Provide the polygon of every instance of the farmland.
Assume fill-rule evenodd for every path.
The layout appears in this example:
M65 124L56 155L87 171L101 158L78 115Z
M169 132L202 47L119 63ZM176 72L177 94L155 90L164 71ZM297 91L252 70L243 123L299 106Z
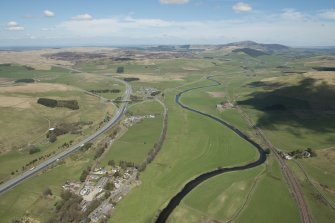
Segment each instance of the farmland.
M148 166L146 170L141 176L142 184L120 203L120 208L116 210L111 220L119 221L124 218L127 222L135 219L139 222L147 222L155 214L155 210L164 207L164 201L182 186L185 181L206 170L214 169L220 166L229 166L244 163L256 159L257 154L255 150L243 140L238 139L236 135L214 122L207 122L207 119L181 110L174 103L174 96L168 98L170 126L168 132L166 141L161 151L153 163ZM141 208L132 215L126 213L122 211L122 207ZM198 137L201 135L207 135L206 139ZM193 154L190 160L189 154ZM187 166L193 166L193 168L187 168ZM152 196L146 196L149 192ZM207 163L206 160L212 160ZM174 159L177 155L178 159ZM180 112L173 112L176 110Z
M148 115L152 114L155 115L155 118L145 118L138 123L136 123L128 129L128 131L120 139L116 141L110 149L105 155L102 161L103 165L107 165L108 161L111 159L117 163L121 161L133 162L136 166L142 163L146 157L149 151L154 145L158 140L161 133L162 125L162 109L158 103L158 102L153 101L140 104L134 104L128 111L134 115Z
M113 114L115 110L114 106L96 99L96 97L86 94L79 84L69 85L64 83L68 71L56 68L49 71L39 71L31 70L19 65L13 65L9 66L2 66L0 76L8 79L1 87L0 93L2 99L0 109L2 115L0 121L3 127L0 132L1 170L0 176L1 181L7 179L12 173L16 174L21 171L24 166L31 161L55 152L66 142L73 141L77 141L84 135L93 131L106 116L106 114ZM77 135L70 134L59 138L55 144L48 144L46 137L49 128L65 123L74 123L77 122L81 123L81 127L82 135ZM38 97L48 97L56 99L76 99L79 103L80 109L75 111L65 108L48 108L37 104ZM28 77L35 78L39 82L28 84L23 83L17 84L10 82L22 77ZM41 149L40 153L29 155L26 148L32 144L37 146ZM54 78L59 78L64 81L56 82ZM80 79L79 76L74 79Z
M229 129L204 116L187 111L176 104L175 97L179 92L193 87L208 86L184 93L180 101L189 107L219 118L236 127L267 150L266 145L254 129L256 125L279 151L287 152L310 148L318 155L314 157L286 161L296 177L301 187L313 221L318 222L331 222L335 215L329 204L319 196L317 189L331 201L335 203L334 188L334 107L332 103L334 96L335 75L333 71L316 70L312 67L330 67L334 58L330 56L327 60L320 56L328 54L318 51L307 55L299 51L289 50L278 53L253 55L251 51L229 51L209 48L206 52L192 52L181 57L178 52L158 52L155 59L148 51L134 50L129 59L115 60L115 54L124 59L123 50L106 50L107 57L90 53L81 55L82 49L73 54L57 54L48 56L48 67L38 68L28 60L21 64L0 64L0 122L3 127L0 131L0 182L19 174L24 166L32 160L47 157L66 149L64 143L76 143L103 125L107 119L114 115L119 102L113 100L123 96L126 87L112 79L137 78L130 82L133 91L129 109L118 125L99 138L88 151L80 151L40 174L28 180L1 196L0 215L5 222L24 216L45 222L54 214L56 202L60 200L61 186L68 180L78 180L81 172L88 166L107 167L111 159L116 162L125 161L138 166L145 160L161 136L163 125L163 107L159 100L168 108L168 125L166 137L161 148L154 158L138 176L140 183L116 204L109 222L153 222L172 197L181 190L186 183L203 173L224 167L240 166L257 160L258 154L254 147ZM237 222L299 222L299 210L274 155L270 151L264 164L247 170L225 173L206 180L188 194L170 216L167 222L225 222L230 220ZM38 98L48 98L56 100L78 100L79 110L74 110L64 107L46 107L36 103ZM52 144L46 137L49 128L80 124L80 133L59 135ZM49 185L53 193L51 197L42 197L42 191ZM162 93L153 96L145 93L145 89L156 89ZM14 83L19 79L35 79L34 83ZM206 78L211 76L222 84L212 87L213 81ZM31 145L38 146L39 152L30 154ZM106 147L100 155L96 157L100 144ZM248 116L255 126L250 125L242 112ZM119 67L123 67L124 73L115 73ZM81 58L75 64L73 56ZM61 61L57 66L53 60ZM24 168L32 168L33 163ZM306 180L306 172L311 182Z

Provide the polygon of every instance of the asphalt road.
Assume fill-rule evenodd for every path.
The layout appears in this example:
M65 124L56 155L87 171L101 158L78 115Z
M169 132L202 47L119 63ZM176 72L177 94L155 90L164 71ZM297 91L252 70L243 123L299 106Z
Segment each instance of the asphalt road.
M126 111L128 106L128 102L132 91L131 86L126 82L122 80L114 78L114 80L122 83L126 86L126 90L123 99L123 103L122 103L114 117L105 125L96 132L88 137L77 144L62 152L52 157L40 164L16 177L9 180L0 185L0 195L6 192L22 182L28 179L49 166L63 159L81 148L83 144L87 143L92 141L104 133L118 122Z

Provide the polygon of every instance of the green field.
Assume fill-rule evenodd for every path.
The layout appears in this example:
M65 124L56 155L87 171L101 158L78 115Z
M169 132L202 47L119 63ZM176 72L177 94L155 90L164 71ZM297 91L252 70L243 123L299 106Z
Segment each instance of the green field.
M154 145L159 139L162 129L162 113L163 109L159 103L155 101L151 101L143 103L135 104L128 110L134 115L143 115L156 114L155 118L146 118L140 122L135 124L128 129L126 133L111 146L108 151L104 156L102 160L102 165L107 165L109 160L113 160L117 163L122 160L123 161L131 162L136 165L140 164L144 161L147 156L148 152L152 149Z
M128 112L132 114L133 115L137 115L139 116L151 114L155 115L156 114L162 114L163 109L161 105L157 102L152 100L148 100L146 101L145 101L133 104L129 106Z
M298 161L303 167L306 171L314 186L306 180L306 177L300 168L294 163L290 163L290 166L298 178L301 183L304 194L312 215L315 222L332 222L334 218L334 211L331 207L320 195L318 191L321 191L330 201L334 203L334 195L331 190L334 186L333 173L334 169L333 164L335 163L329 161L326 157L322 157L315 159L311 162L302 161ZM319 184L322 183L323 187Z
M263 87L254 87L248 86L249 83L272 77L286 78L278 71L270 72L265 72L262 70L243 72L237 72L232 69L230 73L226 71L217 78L223 83L223 85L206 89L200 89L184 96L182 100L187 105L218 116L252 135L252 130L248 127L236 110L227 110L221 113L216 110L215 105L223 101L240 101L247 100L255 92L264 92ZM309 147L317 149L330 147L334 144L331 139L333 134L333 117L325 115L319 116L317 120L307 117L285 116L285 114L275 113L268 122L273 121L268 125L264 125L263 129L265 133L275 145L284 150L291 150ZM299 217L295 203L288 191L286 184L278 169L275 174L267 176L262 179L252 195L250 202L236 221L246 222L250 219L260 222L265 222L269 219L273 219L274 222L282 220L280 216L285 215L286 221L299 221ZM332 189L333 187L333 176L332 165L326 163L320 164L327 158L323 157L304 161L304 164L312 177ZM312 215L317 216L317 209L320 209L326 217L312 217L319 222L328 222L332 216L330 208L315 205L317 201L315 197L309 195L311 192L307 190L306 195L307 202L312 209L311 211ZM134 198L126 198L125 204L121 203L119 208L122 210L116 212L116 217L111 220L119 221L125 217L122 213L123 207L127 207L128 204L142 199L143 202L148 203L147 199L137 193L145 194L144 190L138 189L142 192L134 192ZM254 108L242 105L242 107L252 118L256 124L263 124L265 113ZM179 211L193 219L199 219L204 216L208 216L209 210L195 210L191 207L186 210ZM211 97L207 92L223 92L224 97ZM295 61L294 69L301 69L303 61ZM287 94L295 94L299 89L292 91L292 88L288 88ZM285 101L281 100L280 102L296 106L296 102ZM292 85L302 79L291 77ZM275 66L274 61L268 60L266 66ZM207 81L203 81L193 86L198 86L212 82ZM272 206L273 198L278 199L277 206ZM330 189L326 193L332 200ZM266 215L261 209L268 210ZM302 90L299 94L301 96L305 94ZM150 191L155 191L153 184ZM272 90L271 88L264 91L268 92ZM268 99L276 102L272 97ZM327 126L324 130L321 126ZM273 197L269 196L272 191ZM193 218L192 213L197 217ZM190 206L194 205L192 201ZM145 180L145 173L143 177ZM147 220L152 219L148 217Z
M300 160L311 179L326 196L334 202L334 196L332 191L334 190L334 175L333 168L334 153L333 149L334 143L334 117L331 112L323 111L326 104L333 100L334 94L328 85L332 83L329 74L318 73L320 80L315 84L322 84L322 78L326 77L327 82L323 83L324 91L316 85L312 92L313 86L305 87L305 83L308 75L304 76L300 74L292 74L284 76L281 74L271 74L275 79L269 78L269 74L263 74L255 73L258 75L251 78L245 79L242 74L235 74L234 78L228 76L216 77L216 79L220 79L223 84L223 88L218 87L217 91L224 91L225 95L222 100L240 101L245 102L241 106L264 132L273 144L282 150L290 151L300 149L311 148L317 151L318 156L308 159ZM299 179L313 218L317 222L330 222L334 215L333 210L319 198L318 192L313 189L302 174L300 170L292 166L295 174L300 175ZM290 112L277 112L265 111L260 108L277 103L282 103L290 108L297 108L301 107L299 100L307 101L312 108L319 109L318 112L308 111ZM242 129L246 129L241 122L237 112L233 110L226 110L220 114L223 119L227 120ZM293 69L302 70L309 70L300 64L305 64L303 59L294 62ZM220 113L212 106L219 100L215 98L209 98L210 102L205 102L211 105L210 109L212 114ZM191 98L185 98L189 104L193 102L193 107L202 106L204 110L207 105L198 104L196 100ZM255 81L266 80L264 86L254 86ZM256 193L254 199L257 200L263 199L261 195ZM198 97L205 97L205 92L198 91ZM313 74L313 78L318 77ZM318 64L317 60L313 63ZM250 216L244 219L248 220ZM243 218L237 220L243 220Z
M220 221L225 222L229 220L233 220L243 207L243 206L247 201L248 195L251 193L254 186L254 179L257 179L261 172L264 171L264 167L257 167L252 169L238 172L230 172L210 179L200 185L184 198L181 205L177 207L173 214L169 219L169 222L196 222L207 221L216 219Z
M6 82L0 87L0 96L5 104L0 104L0 110L1 114L0 123L2 127L0 131L0 182L7 179L13 174L18 174L22 171L22 167L31 161L45 155L60 151L58 147L71 140L77 142L85 136L95 131L108 113L112 116L116 109L115 106L96 97L87 94L84 90L117 88L123 92L108 97L112 99L123 95L124 88L121 84L106 76L99 76L92 74L87 74L73 73L61 68L53 68L47 71L34 70L18 65L8 65L6 66L0 66L0 78L6 78ZM69 134L58 138L57 142L52 144L47 142L46 135L49 128L65 123L76 123L74 122L87 123L92 123L88 125L82 124L82 135L77 135ZM77 100L80 108L79 110L72 110L65 108L50 108L37 104L37 99L41 97L51 98L65 100ZM24 83L16 84L13 81L21 78L34 78L37 83L31 84ZM39 147L42 151L30 156L26 148L31 144ZM11 103L10 100L18 100L19 104Z
M265 175L261 179L256 187L254 192L252 196L245 209L241 212L240 216L235 220L238 222L266 222L270 221L273 222L300 222L300 216L295 202L288 189L284 179L281 173L278 163L272 158L269 162Z
M110 58L79 61L73 67L83 72L76 72L57 67L47 71L41 71L18 65L0 65L0 89L24 85L10 82L20 78L32 78L40 80L36 84L53 84L58 86L55 90L20 92L1 92L0 97L30 98L34 100L40 97L78 100L81 109L73 111L65 108L50 109L34 103L26 108L0 106L2 130L0 130L0 156L0 181L20 173L22 165L40 156L60 151L59 146L71 140L78 141L96 130L108 113L112 115L117 107L103 99L87 94L89 90L119 89L121 93L101 93L102 98L111 99L122 97L125 87L110 77L140 77L139 81L132 81L133 94L143 97L143 87L155 87L165 95L158 96L168 107L168 131L163 146L155 158L139 176L141 183L136 187L116 205L109 222L153 222L159 213L173 196L190 180L203 173L221 167L239 166L256 160L258 156L256 149L227 128L208 118L182 109L175 102L175 95L188 88L206 85L210 86L184 93L181 101L188 106L216 116L235 126L260 143L255 133L236 108L219 111L215 105L224 102L232 102L245 112L277 148L287 152L308 147L316 151L317 157L298 160L315 186L334 203L335 180L334 117L335 81L333 73L314 72L311 67L326 63L323 58L297 51L254 57L241 53L223 53L219 50L196 54L197 58L159 59L116 61ZM300 222L298 209L274 157L272 153L263 165L247 170L222 174L205 181L187 195L169 218L169 222ZM87 151L74 154L63 163L21 184L0 198L0 221L7 222L22 216L29 216L44 222L53 214L55 202L59 199L62 184L68 179L78 180L81 171L88 165L106 166L109 160L132 162L136 164L143 162L161 134L163 122L163 107L151 96L147 100L130 103L126 116L155 114L155 118L146 118L130 127L122 127L120 134L97 162L93 159L95 146ZM292 161L288 161L301 186L314 222L331 222L335 217L335 213L307 180L302 171ZM52 144L46 142L45 134L50 122L50 127L63 122L94 122L90 125L84 126L82 135L66 134ZM29 156L26 145L32 142L39 145L41 152ZM55 195L46 199L41 193L48 185ZM223 84L219 86L211 86L214 82L203 78L212 75ZM125 74L116 74L116 69L121 66L125 68ZM60 85L67 90L59 90Z
M209 219L216 219L226 221L237 217L236 214L243 207L249 187L255 183L251 170L249 171L242 171L246 174L230 173L231 177L218 176L208 182L204 183L198 188L193 191L185 199L180 208L177 209L170 219L171 222L180 222L182 218L186 222L194 222L205 221ZM272 222L278 221L278 216L287 213L287 220L299 218L297 209L294 205L294 201L287 190L285 181L283 179L276 164L272 162L271 166L266 168L267 172L266 177L261 177L256 186L255 192L250 194L251 202L257 202L251 206L255 207L264 205L264 208L271 204L272 199L268 192L263 194L258 191L267 190L271 190L272 187L276 187L277 189L273 196L279 197L285 194L286 198L277 203L277 206L273 206L270 213L263 216L262 212L259 213L249 212L249 204L246 205L246 214L242 214L236 218L244 223L243 216L246 215L246 219L252 217L255 222L265 222L268 218ZM224 96L220 97L211 97L209 92L223 92L227 91L221 86L213 87L199 89L186 94L182 99L183 103L187 104L194 108L207 112L222 118L246 132L251 134L252 130L250 128L235 109L230 109L220 113L216 108L216 104L228 99ZM234 192L229 190L238 190L236 185L240 184L248 185L244 190L238 191L239 197L234 196ZM221 196L230 196L234 198L227 197L224 203L218 201ZM213 84L209 80L196 85L208 85ZM242 182L241 178L247 180ZM275 171L272 171L273 164ZM219 180L224 178L225 181Z
M140 178L142 182L141 186L135 189L118 205L116 210L111 219L111 222L117 222L121 221L130 222L151 222L159 209L164 207L169 198L179 190L186 181L203 172L222 166L234 166L255 160L257 156L256 150L250 145L242 140L229 130L213 121L199 115L185 111L178 107L174 102L174 95L172 92L167 98L167 102L169 110L169 127L166 140L162 149L153 163L149 165Z
M46 222L54 212L54 204L60 199L59 197L61 190L61 186L68 180L73 180L77 181L83 169L91 163L93 159L94 151L90 150L86 152L73 155L60 165L46 171L41 174L30 179L19 185L3 195L1 195L0 204L0 210L1 222L7 223L11 223L12 220L21 218L22 216L26 216L41 220L41 222ZM53 191L53 196L45 198L42 193L48 187Z
M220 222L234 221L235 222L299 222L299 214L294 202L282 180L283 180L277 163L272 160L268 167L263 166L243 171L224 174L211 179L201 185L189 194L178 208L174 211L173 215L169 218L169 222L204 222L212 220L216 220Z

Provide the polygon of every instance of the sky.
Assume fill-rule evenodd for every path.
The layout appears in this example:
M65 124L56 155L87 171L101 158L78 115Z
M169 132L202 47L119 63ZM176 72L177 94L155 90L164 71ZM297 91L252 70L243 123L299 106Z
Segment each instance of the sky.
M222 44L239 41L249 40L264 43L277 43L292 46L335 46L335 0L247 0L243 1L229 0L1 0L0 11L0 46L100 46L174 44Z

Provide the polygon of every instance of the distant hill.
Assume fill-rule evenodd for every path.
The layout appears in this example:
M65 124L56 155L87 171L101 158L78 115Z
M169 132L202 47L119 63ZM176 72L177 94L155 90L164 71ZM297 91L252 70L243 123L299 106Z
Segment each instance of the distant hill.
M221 48L233 47L240 48L248 48L265 52L270 52L278 50L286 50L291 48L289 47L278 44L264 44L258 43L251 41L244 41L240 42L236 42L223 45L221 45Z
M217 45L192 45L188 48L192 49L196 49L206 51L211 51L213 50L218 51L222 51L226 53L237 52L243 52L250 56L254 56L252 57L263 55L271 54L276 51L283 50L287 50L291 49L290 47L278 44L266 44L258 43L251 41L243 41L239 42L235 42L227 44Z

